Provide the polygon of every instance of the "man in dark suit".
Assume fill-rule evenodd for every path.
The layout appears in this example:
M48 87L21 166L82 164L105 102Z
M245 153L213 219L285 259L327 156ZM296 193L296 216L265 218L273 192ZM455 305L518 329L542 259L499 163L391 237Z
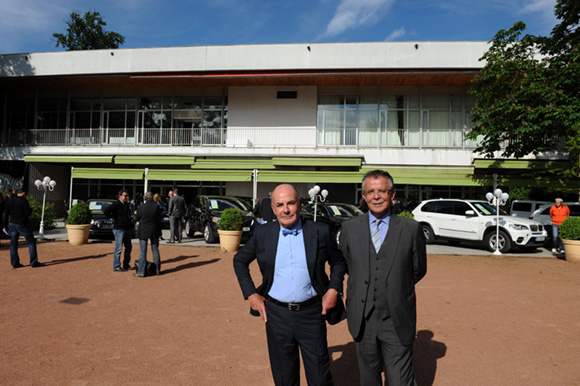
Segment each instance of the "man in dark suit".
M161 263L159 249L159 239L161 235L162 227L162 220L161 209L157 203L153 199L153 194L147 191L144 196L145 203L141 205L137 208L136 222L139 221L138 233L139 231L140 248L139 267L134 276L139 277L144 277L147 263L147 246L148 240L150 240L153 259L156 266L156 274L160 274L160 269Z
M326 224L300 220L300 203L297 192L291 185L285 184L277 186L272 195L272 207L279 222L271 222L257 226L252 237L234 257L234 269L245 299L249 299L252 315L261 317L266 324L266 329L271 367L275 384L289 386L299 385L300 376L299 350L302 354L306 376L309 385L333 385L329 367L330 360L327 347L326 320L330 323L338 323L342 318L344 308L340 295L346 267L344 260ZM257 289L250 275L249 266L256 258L262 274L262 283ZM327 261L331 267L330 279L326 273L325 265Z
M259 217L261 217L262 218L264 222L272 222L274 219L274 213L272 207L272 201L271 197L273 192L269 192L268 197L261 200L259 204Z
M115 239L114 266L113 270L116 272L124 272L131 269L130 264L132 247L131 240L131 235L133 228L132 214L129 203L129 195L127 190L122 189L118 192L116 201L104 210L104 214L113 221L113 232ZM124 246L124 252L123 265L121 266L120 258L123 250Z
M364 177L362 184L362 194L369 208L369 213L343 222L340 240L340 247L347 261L349 276L347 286L347 305L348 327L356 345L360 372L361 386L380 386L383 361L386 365L386 377L389 386L404 385L416 385L412 363L412 348L416 330L416 304L415 285L426 273L426 252L425 239L418 223L413 220L394 215L391 211L392 200L395 196L394 182L389 173L381 170L369 171Z
M30 207L26 198L26 189L18 189L11 199L7 201L3 214L3 230L9 234L11 239L10 246L10 254L11 264L13 268L19 268L24 266L20 262L18 251L18 242L19 236L23 236L27 242L29 248L30 262L30 267L41 267L45 264L38 262L37 253L36 240L32 232L29 221L29 217L32 213L33 208Z
M187 208L186 205L185 198L179 194L179 190L176 188L173 192L173 196L169 202L168 211L170 226L170 237L168 243L172 243L176 242L181 243L182 239L182 220L186 213Z

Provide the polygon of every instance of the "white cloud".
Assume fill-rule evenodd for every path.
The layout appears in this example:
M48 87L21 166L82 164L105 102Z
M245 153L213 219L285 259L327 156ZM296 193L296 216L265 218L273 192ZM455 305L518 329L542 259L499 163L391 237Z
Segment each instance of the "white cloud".
M521 9L521 13L549 12L548 13L553 15L556 2L556 0L533 0L529 1L524 1L523 8Z
M404 26L399 29L394 31L390 34L389 34L385 40L386 41L395 41L405 35L405 28Z
M364 25L373 25L379 21L385 13L393 4L395 0L341 0L334 16L327 27L325 35L328 37L337 35L349 29L358 27Z

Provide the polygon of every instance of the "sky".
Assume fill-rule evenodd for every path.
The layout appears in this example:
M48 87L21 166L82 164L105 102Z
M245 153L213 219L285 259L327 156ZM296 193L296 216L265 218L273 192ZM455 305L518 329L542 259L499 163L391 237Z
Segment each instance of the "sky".
M102 0L0 0L0 54L59 51L64 51L63 47L56 47L52 33L66 33L66 22L73 10L81 13L97 11L107 24L105 30L118 32L126 38L123 48L258 44L356 42L403 41L490 41L500 29L509 29L517 20L526 23L528 34L548 36L557 21L553 13L556 0L317 0Z

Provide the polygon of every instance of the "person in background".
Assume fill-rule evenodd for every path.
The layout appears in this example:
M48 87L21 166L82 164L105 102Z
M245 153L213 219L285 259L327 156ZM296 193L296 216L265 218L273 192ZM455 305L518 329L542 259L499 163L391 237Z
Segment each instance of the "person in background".
M555 203L550 209L549 214L552 220L552 240L553 244L552 253L561 253L564 249L562 240L559 237L559 230L562 223L570 214L568 206L564 205L562 198L556 198Z
M11 264L13 268L19 268L24 266L20 262L18 251L18 240L21 235L26 239L29 248L30 262L32 268L45 266L38 261L36 242L29 221L29 217L32 213L33 208L30 207L26 196L26 190L22 188L17 190L6 204L3 215L3 230L6 234L7 229L10 235L10 254Z
M168 209L161 200L161 197L159 193L155 193L153 197L153 202L155 202L159 207L161 211L161 212L165 211ZM164 239L161 233L159 239L161 240L165 240ZM167 205L166 203L165 205Z
M2 192L0 190L0 221L3 221L3 215L6 203L5 197L4 197ZM3 233L4 234L0 235L0 239L5 235L7 234ZM0 244L1 246L1 241Z
M151 244L151 248L154 262L156 266L156 272L159 276L161 264L159 249L159 238L161 234L162 224L161 210L159 206L153 199L153 194L147 191L144 196L145 203L139 206L137 209L136 221L140 222L138 229L139 235L140 249L139 266L138 271L133 275L137 277L144 277L147 263L147 244L149 239Z
M274 220L274 213L272 209L272 202L271 195L272 197L272 192L268 192L268 197L261 200L260 203L260 216L263 220L264 223L271 222Z
M131 269L130 264L132 247L131 238L131 233L133 229L132 211L129 202L129 198L128 191L123 189L118 192L117 199L115 202L105 209L104 214L113 221L113 232L115 239L114 266L113 269L116 272L124 272ZM124 246L124 257L122 267L120 260L121 254L123 251Z
M170 225L170 235L168 243L175 243L173 242L181 243L182 239L182 220L186 214L187 208L185 198L179 194L179 190L176 188L173 192L173 197L170 199L169 204L168 212Z

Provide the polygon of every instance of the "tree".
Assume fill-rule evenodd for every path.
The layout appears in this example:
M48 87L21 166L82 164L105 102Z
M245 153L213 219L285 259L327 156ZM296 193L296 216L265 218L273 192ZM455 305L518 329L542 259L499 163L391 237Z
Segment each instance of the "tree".
M82 19L77 11L73 11L70 16L70 20L66 21L67 27L67 34L55 33L52 35L56 40L56 47L62 46L69 51L80 50L107 49L113 49L117 48L125 42L125 37L113 31L104 31L103 27L107 25L101 17L99 12L86 12Z
M560 22L553 30L549 37L522 35L526 28L524 22L517 22L509 30L500 30L490 42L491 46L481 59L486 61L480 76L474 79L474 86L471 91L477 98L472 114L472 130L467 134L467 139L478 140L480 144L474 151L492 159L497 151L503 156L520 158L529 155L562 150L562 138L566 138L566 148L574 165L567 172L577 177L579 169L578 156L580 149L580 67L578 22L580 15L580 3L575 0L558 0L555 13Z

